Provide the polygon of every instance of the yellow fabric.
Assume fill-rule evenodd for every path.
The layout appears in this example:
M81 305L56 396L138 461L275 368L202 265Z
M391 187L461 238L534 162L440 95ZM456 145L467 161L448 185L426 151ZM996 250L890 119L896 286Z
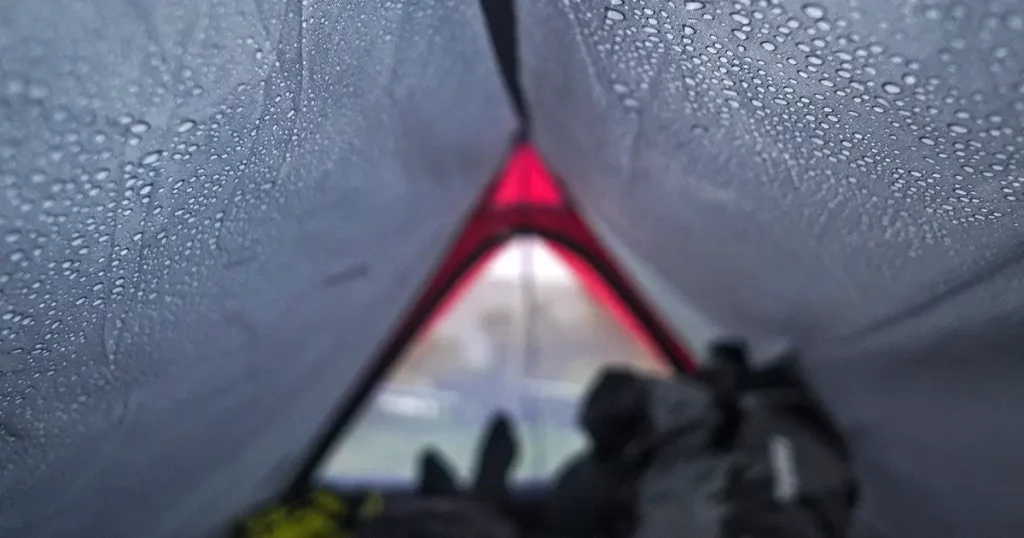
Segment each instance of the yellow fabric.
M360 522L380 514L383 509L384 501L380 495L372 494L351 507L339 496L327 490L315 490L307 497L291 504L279 505L263 510L244 520L240 528L240 535L245 538L349 538L352 534L352 527Z

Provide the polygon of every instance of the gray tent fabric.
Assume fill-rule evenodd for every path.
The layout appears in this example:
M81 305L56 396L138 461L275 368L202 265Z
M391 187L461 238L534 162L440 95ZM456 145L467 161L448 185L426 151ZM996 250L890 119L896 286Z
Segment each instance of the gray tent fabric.
M1016 1L747 0L583 1L520 2L522 77L538 150L604 232L645 263L656 288L675 292L651 295L666 310L700 312L701 318L676 317L704 334L742 334L762 349L787 341L802 351L819 389L850 434L864 487L864 517L890 537L1024 536L1024 468L1017 453L1024 444L1024 422L1019 419L1024 372L1019 331L1024 304L1021 217L1024 104L1024 8Z
M211 535L288 483L324 420L409 303L475 199L502 165L517 123L492 55L482 15L472 3L453 0L425 3L378 1L151 0L43 1L1 0L0 5L0 327L0 537L181 537Z
M206 537L287 482L326 417L395 323L509 150L517 124L474 1L309 0L0 0L0 537ZM1017 0L518 0L520 60L533 143L658 306L694 347L721 333L747 337L764 355L784 344L800 349L819 391L851 437L864 490L863 518L887 537L1024 536L1023 422L1020 418L1024 308L1021 220L1024 191L1024 9Z

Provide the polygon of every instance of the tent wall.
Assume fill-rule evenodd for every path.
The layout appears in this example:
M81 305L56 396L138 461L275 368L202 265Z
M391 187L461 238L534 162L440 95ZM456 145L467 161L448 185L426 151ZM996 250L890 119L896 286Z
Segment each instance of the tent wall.
M758 346L787 341L803 349L820 389L853 437L865 486L866 515L895 537L1024 536L1018 501L1024 498L1024 468L1010 451L1024 442L1018 387L1024 385L1024 368L1010 358L1024 349L1018 329L1024 304L1021 282L1021 174L1024 122L1022 9L1016 1L949 2L868 0L820 0L600 2L520 2L522 78L537 148L599 228L648 271L664 311L678 311L683 333L732 333L753 337Z
M138 536L153 538L203 535L286 482L321 422L408 303L504 157L516 125L474 2L198 0L0 1L0 536ZM523 0L519 5L521 77L536 147L592 222L686 335L736 333L766 345L789 342L805 351L811 374L853 442L864 487L865 517L893 537L1023 536L1024 469L1013 449L1024 445L1024 421L1019 421L1024 267L1020 234L1024 132L1024 14L1018 0L796 0L565 2Z
M0 0L0 189L0 411L0 535L25 537L104 536L178 537L204 535L286 484L316 431L436 262L465 213L500 167L515 130L514 117L490 51L481 14L472 2L446 0L424 4L379 1L125 0L14 2Z

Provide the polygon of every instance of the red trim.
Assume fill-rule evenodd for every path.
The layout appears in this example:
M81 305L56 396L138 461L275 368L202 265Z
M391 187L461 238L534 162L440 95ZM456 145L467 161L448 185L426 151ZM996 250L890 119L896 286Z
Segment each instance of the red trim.
M624 328L649 351L655 354L659 353L657 343L653 341L645 326L631 313L630 309L618 295L610 288L603 278L593 267L590 262L563 246L555 244L554 249L576 275L587 293L609 312L618 324Z
M297 476L285 494L285 498L296 498L305 492L318 464L332 447L339 433L348 425L371 392L409 343L449 306L459 292L500 244L516 235L531 234L542 236L557 247L571 267L577 270L587 289L621 321L642 342L650 344L672 363L684 371L693 372L696 364L653 309L649 308L637 290L617 267L600 242L574 210L563 190L557 186L532 149L524 147L515 151L500 179L468 221L424 291L414 304L352 395L344 401L316 443Z
M523 147L514 152L505 170L496 183L484 206L487 210L496 211L513 207L554 207L565 208L568 204L562 190L552 180L543 163L535 152L528 147Z
M691 371L695 363L653 309L648 307L638 291L618 268L600 242L574 210L563 192L549 175L535 152L530 147L521 147L513 153L501 177L469 220L406 322L419 326L409 328L418 333L428 329L429 325L441 316L471 281L493 252L481 255L482 250L519 234L530 233L542 236L551 241L560 255L577 274L588 292L613 314L619 322L645 345L662 350L676 365ZM473 266L467 270L467 262Z

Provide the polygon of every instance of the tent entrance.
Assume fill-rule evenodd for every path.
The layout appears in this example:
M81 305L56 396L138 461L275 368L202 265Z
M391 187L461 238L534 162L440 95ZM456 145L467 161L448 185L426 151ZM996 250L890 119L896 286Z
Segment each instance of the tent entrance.
M519 237L492 251L469 281L397 359L385 379L378 384L337 447L328 455L320 469L321 479L339 485L387 482L409 483L414 479L421 450L432 445L449 456L465 479L473 471L465 466L472 461L487 420L500 410L515 416L525 448L515 476L525 481L550 476L563 461L582 447L582 439L575 426L575 409L584 392L602 367L615 363L649 371L669 370L654 346L635 335L608 295L603 295L574 270L574 255L561 253L548 242L538 237Z
M689 367L689 358L618 269L530 148L513 153L504 172L470 218L442 264L355 395L350 395L316 452L295 491L304 491L310 480L340 485L375 483L409 484L420 451L432 445L450 454L463 474L488 416L499 410L510 412L521 425L527 446L516 477L527 480L548 475L583 442L574 428L574 410L591 379L604 365L623 364L661 372Z

